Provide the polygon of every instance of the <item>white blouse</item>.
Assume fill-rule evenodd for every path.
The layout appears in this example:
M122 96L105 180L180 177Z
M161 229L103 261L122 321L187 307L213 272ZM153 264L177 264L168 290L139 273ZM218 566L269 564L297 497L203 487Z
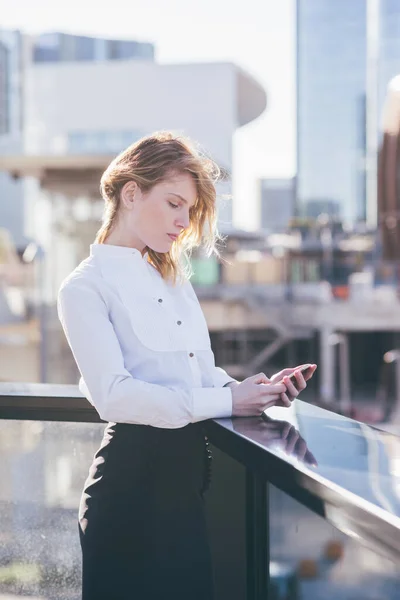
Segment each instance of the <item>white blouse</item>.
M190 282L175 285L165 281L148 261L148 253L143 256L137 249L94 243L90 248L90 255L62 283L58 297L58 315L81 375L79 386L81 391L94 406L104 421L143 424L164 428L178 428L190 423L212 418L232 416L232 391L226 384L235 380L220 368L216 367L207 326L201 307Z

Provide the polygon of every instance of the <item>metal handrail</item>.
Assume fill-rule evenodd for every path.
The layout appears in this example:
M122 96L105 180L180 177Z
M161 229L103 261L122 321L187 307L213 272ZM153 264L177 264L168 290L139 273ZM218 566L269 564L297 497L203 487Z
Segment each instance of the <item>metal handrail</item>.
M228 458L244 465L246 474L245 496L248 572L249 600L259 600L266 597L268 578L265 573L266 546L268 542L267 503L267 484L272 484L327 520L348 535L354 536L369 547L400 564L400 514L397 508L391 512L379 503L346 488L348 484L330 479L330 475L310 468L286 455L260 443L252 433L240 433L239 422L245 423L247 428L251 421L239 418L233 431L227 419L205 421L206 433L213 445ZM83 422L98 423L102 421L93 406L82 396L77 386L71 385L0 383L0 419ZM341 428L354 428L362 425L344 417L339 417L325 410L314 407L319 423L324 419L341 419ZM297 400L300 412L310 410L305 403ZM259 429L255 423L255 433ZM257 564L252 564L257 556Z

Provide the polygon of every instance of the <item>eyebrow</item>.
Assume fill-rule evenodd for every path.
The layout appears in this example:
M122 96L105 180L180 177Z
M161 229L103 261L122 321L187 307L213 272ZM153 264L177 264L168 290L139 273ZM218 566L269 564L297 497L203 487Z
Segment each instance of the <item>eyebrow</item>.
M177 197L181 200L186 204L188 204L188 201L183 197L179 194L173 192L169 192L170 195L173 195ZM193 207L195 203L191 206L192 207Z

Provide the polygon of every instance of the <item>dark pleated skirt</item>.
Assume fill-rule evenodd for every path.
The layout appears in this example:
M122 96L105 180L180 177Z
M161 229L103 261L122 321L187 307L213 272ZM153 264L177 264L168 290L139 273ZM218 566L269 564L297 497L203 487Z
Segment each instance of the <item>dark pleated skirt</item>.
M140 425L110 424L106 427L101 446L95 457L86 482L79 509L79 524L82 553L82 600L213 600L213 577L206 529L203 494L208 484L210 472L210 455L201 424L192 424L179 429L163 429Z

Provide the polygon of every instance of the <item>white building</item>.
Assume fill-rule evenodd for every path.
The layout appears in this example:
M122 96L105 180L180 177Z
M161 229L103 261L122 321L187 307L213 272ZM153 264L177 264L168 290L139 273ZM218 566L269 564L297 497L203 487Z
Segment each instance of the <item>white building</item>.
M49 308L48 317L42 322L40 363L42 368L41 380L70 381L66 362L70 357L60 340L59 324L53 313L59 285L66 275L85 257L99 227L103 206L99 193L99 182L102 173L118 152L142 136L158 130L173 130L193 139L224 168L232 171L232 138L236 129L258 117L266 107L266 96L262 87L241 69L229 63L159 65L155 62L148 46L141 48L97 42L93 44L87 39L73 40L61 35L24 40L23 67L20 71L22 128L20 146L7 149L4 136L0 136L0 170L12 175L15 180L23 182L24 194L24 234L38 242L43 250L37 291L41 300ZM224 199L219 207L220 229L230 228L232 221L232 202ZM8 201L0 186L0 216ZM231 191L224 185L219 192Z
M100 213L98 186L101 173L117 152L142 136L161 129L170 129L188 136L194 140L224 168L232 171L232 138L236 129L259 116L266 106L266 95L261 86L242 70L230 63L162 65L146 60L130 60L41 63L32 63L25 71L23 112L24 116L23 153L0 159L0 167L18 176L30 176L26 183L26 233L37 240L47 252L51 249L53 267L48 266L47 294L53 297L61 279L85 254L99 224ZM232 202L223 198L219 207L220 229L229 228L232 223ZM64 232L69 250L57 252L62 264L54 257L55 241L61 246ZM84 197L91 198L90 206L85 206ZM75 228L73 248L71 228ZM219 192L231 191L225 185ZM55 231L54 223L59 221L60 227ZM71 222L65 232L68 217Z
M0 155L14 155L23 153L26 149L23 142L27 134L25 108L30 105L26 95L26 83L28 75L36 65L50 63L53 67L63 62L70 63L112 61L131 59L154 61L154 48L153 44L128 40L113 40L53 32L37 35L26 35L16 30L5 30L0 28ZM26 244L26 218L24 207L26 197L22 180L17 181L8 173L0 171L0 225L9 230L17 246L22 247Z

